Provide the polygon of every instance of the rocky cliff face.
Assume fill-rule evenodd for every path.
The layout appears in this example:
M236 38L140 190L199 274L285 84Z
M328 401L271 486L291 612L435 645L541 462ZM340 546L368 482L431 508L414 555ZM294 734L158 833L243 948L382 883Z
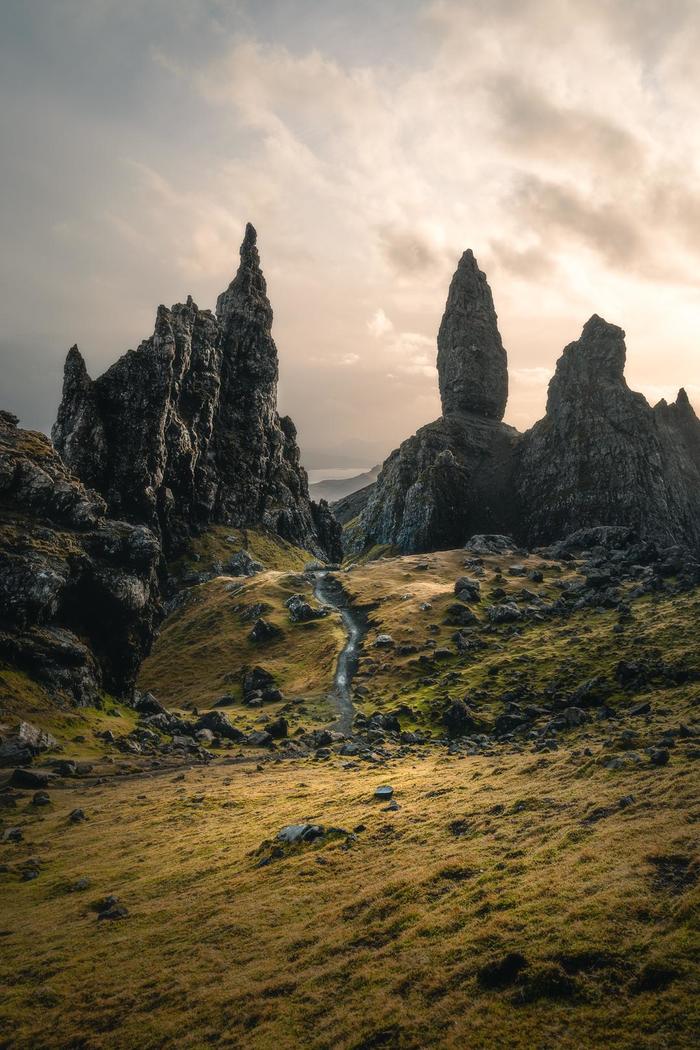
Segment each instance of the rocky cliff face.
M491 290L472 252L468 250L463 254L450 285L446 307L437 338L438 351L437 364L443 415L448 416L457 413L471 413L481 418L501 421L504 415L508 393L507 357L498 328Z
M96 703L103 688L117 696L130 695L141 660L150 647L159 613L156 568L160 553L157 537L147 528L107 518L105 502L70 475L46 436L18 428L15 416L0 411L0 661L28 672L51 690L78 704Z
M641 394L630 391L624 378L626 351L623 331L595 315L585 324L580 339L565 348L549 388L546 416L525 435L515 482L521 508L521 534L531 543L548 542L587 526L624 523L664 546L681 542L700 547L700 425L686 397L679 395L679 404L652 409Z
M339 557L340 529L325 504L316 505L309 499L306 473L300 465L294 424L277 414L278 355L271 333L272 313L258 256L255 230L247 225L238 272L226 291L219 296L216 315L198 308L192 301L158 309L154 334L134 351L129 351L98 379L92 382L76 346L67 355L63 396L52 438L63 459L77 476L105 496L111 514L148 525L161 537L166 554L177 552L191 533L212 523L264 526L319 556Z
M624 379L625 352L624 331L594 315L586 324L579 340L565 348L551 383L545 417L523 436L501 423L507 395L507 366L489 286L470 251L463 255L453 279L438 337L437 369L444 417L420 430L388 458L357 524L349 531L349 549L356 551L378 544L390 544L405 552L459 546L473 533L506 532L528 545L549 543L579 529L603 525L624 525L663 546L677 544L700 550L700 424L683 390L673 406L662 402L652 410L642 395L630 391Z
M438 335L438 374L443 412L442 418L422 428L387 459L349 544L354 551L375 544L392 544L404 552L454 547L476 532L503 531L506 520L515 529L516 517L510 483L518 437L517 431L501 422L507 398L507 356L500 337L490 288L471 251L463 254L451 284L445 312Z

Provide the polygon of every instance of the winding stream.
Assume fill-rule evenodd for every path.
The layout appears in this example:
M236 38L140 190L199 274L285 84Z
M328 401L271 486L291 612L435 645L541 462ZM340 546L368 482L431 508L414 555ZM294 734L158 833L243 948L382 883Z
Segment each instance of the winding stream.
M320 571L315 574L314 583L314 594L319 602L334 609L339 612L347 635L347 641L338 658L334 678L334 696L338 712L338 718L334 727L346 734L351 733L354 713L351 684L358 667L359 650L367 628L364 616L349 604L346 593L338 580L326 571Z

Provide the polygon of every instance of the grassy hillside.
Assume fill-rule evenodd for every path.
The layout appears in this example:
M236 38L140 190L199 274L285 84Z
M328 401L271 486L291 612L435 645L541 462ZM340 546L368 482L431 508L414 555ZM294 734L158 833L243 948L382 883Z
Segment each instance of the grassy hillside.
M693 766L676 754L669 767L611 772L568 750L546 758L511 754L463 759L423 752L376 767L346 768L341 761L218 766L182 775L54 791L52 806L35 812L24 798L11 818L24 826L24 843L2 848L3 942L0 1008L5 1046L116 1048L233 1046L290 1048L451 1047L690 1048L699 1021L693 963L697 945L697 776ZM292 848L262 867L278 828L299 821L315 821L355 833ZM123 920L98 922L90 903L114 893L130 913ZM376 785L389 782L401 809L389 813L371 797ZM21 861L39 857L39 877L21 882ZM67 814L79 805L89 819L73 826ZM91 880L85 891L70 891L81 877Z
M240 708L242 675L245 669L261 664L273 674L277 685L288 699L303 697L311 707L315 720L331 720L333 712L325 697L332 685L333 672L344 638L339 616L335 615L305 623L292 623L284 603L292 594L299 593L313 603L312 585L301 574L270 571L248 579L217 578L193 589L187 602L175 611L164 624L152 653L143 666L139 683L142 689L152 691L169 706L179 706L191 700L199 707L208 707L225 694L234 700L229 710L233 717L246 715ZM268 642L256 643L249 638L257 613L280 630L279 637Z
M2 829L19 828L22 838L0 842L0 1027L3 1046L100 1050L223 1047L353 1050L557 1048L564 1050L687 1050L697 1035L700 877L700 656L697 645L700 593L668 576L640 589L634 571L621 573L616 601L576 602L588 585L581 562L509 556L485 557L471 626L454 626L455 578L470 574L464 550L419 557L381 557L339 575L347 594L370 618L355 689L357 714L398 712L402 730L420 730L411 740L369 726L351 754L338 742L325 749L213 749L211 765L139 771L138 759L99 765L102 776L56 782L48 806L34 806L31 791L0 792ZM284 602L294 592L312 599L310 580L284 566L245 580L219 576L193 588L166 622L141 678L167 705L210 705L225 691L227 716L247 729L284 710L294 730L325 725L334 717L328 693L344 634L337 614L305 625L291 623ZM257 663L273 671L286 699L255 710L241 706L242 670ZM444 709L462 698L484 736L476 748L462 738L445 743ZM135 714L107 700L103 711L73 712L72 718L129 728ZM286 845L275 837L285 825L319 823L328 832L312 842ZM262 645L247 638L259 608L283 635ZM514 599L527 614L512 623L492 623L488 607ZM98 919L97 903L111 894L128 913L111 921ZM43 712L69 748L78 726ZM499 720L517 708L528 716L513 732L498 730ZM393 786L395 806L374 799L378 785ZM566 593L573 597L565 613L546 612ZM571 725L555 723L558 712L579 711ZM68 815L78 807L87 819L75 823ZM32 698L31 681L14 682ZM393 644L374 645L383 633Z

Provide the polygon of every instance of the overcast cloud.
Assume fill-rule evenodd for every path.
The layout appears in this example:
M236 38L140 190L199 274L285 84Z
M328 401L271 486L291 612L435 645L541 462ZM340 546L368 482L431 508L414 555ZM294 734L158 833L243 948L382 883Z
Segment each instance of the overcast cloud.
M438 412L435 339L451 275L462 250L471 246L491 283L512 373L507 420L524 429L541 414L555 360L594 311L627 330L629 383L655 400L684 386L700 408L700 63L700 4L692 0L461 0L425 3L408 0L148 0L4 0L0 8L0 330L1 406L17 411L25 425L48 429L55 415L65 350L77 340L94 375L152 331L156 305L193 297L209 308L233 274L245 221L254 222L273 307L281 370L280 407L297 421L305 464L369 466Z

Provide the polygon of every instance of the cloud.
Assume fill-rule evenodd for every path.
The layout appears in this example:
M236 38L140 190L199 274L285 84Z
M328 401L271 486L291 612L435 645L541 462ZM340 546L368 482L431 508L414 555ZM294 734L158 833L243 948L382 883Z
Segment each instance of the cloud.
M374 338L379 339L393 331L393 322L387 316L383 309L378 308L367 323L367 327L370 333Z
M549 383L552 374L549 369L542 367L532 367L528 368L519 368L511 369L509 373L509 378L511 383L525 387L533 387L537 388L544 387Z
M488 273L511 363L509 418L523 426L535 419L556 356L594 311L627 329L631 383L675 389L697 373L700 324L699 64L700 6L693 0L637 0L458 0L418 5L391 0L374 7L370 22L365 4L297 5L155 0L151 7L100 0L87 19L73 0L41 20L19 4L20 31L0 38L4 141L14 143L0 158L3 186L2 321L4 359L15 353L15 368L5 367L7 405L23 404L28 422L50 425L58 395L61 357L77 338L97 371L150 331L156 304L193 296L208 307L233 274L244 223L254 221L275 316L274 334L280 351L281 407L296 419L304 449L323 449L332 430L340 445L361 431L378 456L438 412L434 340L452 272L464 248L471 247ZM55 385L33 380L38 359ZM34 345L31 361L10 348Z
M439 257L433 246L428 242L427 238L415 230L401 229L387 225L379 227L377 232L381 250L384 256L394 270L401 274L416 275L438 265Z

